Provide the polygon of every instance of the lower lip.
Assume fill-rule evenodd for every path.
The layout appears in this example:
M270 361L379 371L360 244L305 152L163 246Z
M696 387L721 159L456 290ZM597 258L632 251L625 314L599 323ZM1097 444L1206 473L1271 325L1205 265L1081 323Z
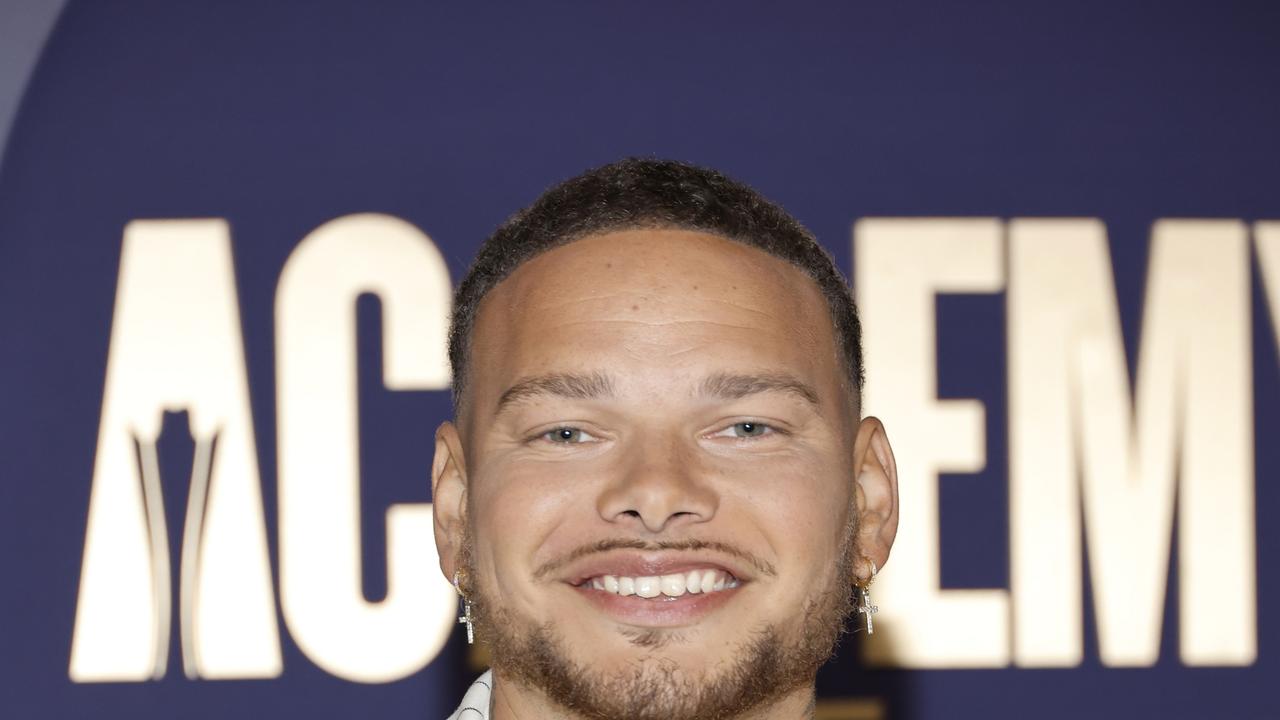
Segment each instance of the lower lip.
M649 599L634 595L624 596L593 588L588 584L572 588L595 606L614 619L627 624L648 627L679 627L695 624L730 600L743 589L743 585L707 593L688 593L674 598L663 595Z

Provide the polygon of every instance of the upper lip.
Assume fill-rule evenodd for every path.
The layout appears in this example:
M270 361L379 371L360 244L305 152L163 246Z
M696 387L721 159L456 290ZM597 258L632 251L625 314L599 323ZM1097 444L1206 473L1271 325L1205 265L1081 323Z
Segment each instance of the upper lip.
M669 575L699 569L716 569L726 572L741 581L749 580L747 571L732 559L713 552L699 551L661 551L615 550L592 555L575 562L564 571L561 579L572 585L580 585L593 578L606 575L639 577Z

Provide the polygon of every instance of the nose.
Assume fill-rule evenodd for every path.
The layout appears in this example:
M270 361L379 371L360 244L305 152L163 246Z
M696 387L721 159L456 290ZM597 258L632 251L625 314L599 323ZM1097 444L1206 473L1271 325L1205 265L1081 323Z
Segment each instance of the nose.
M598 500L598 508L602 518L635 531L643 530L655 534L684 525L710 521L717 511L719 496L698 461L696 448L690 448L678 438L668 438L652 442L638 443L630 449L612 481L605 487Z

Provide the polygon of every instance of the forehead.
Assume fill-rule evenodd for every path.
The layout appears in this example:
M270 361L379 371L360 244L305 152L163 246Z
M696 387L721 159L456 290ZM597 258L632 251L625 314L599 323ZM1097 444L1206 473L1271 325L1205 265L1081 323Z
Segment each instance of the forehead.
M713 235L679 229L634 229L589 236L539 255L521 266L488 294L479 308L472 340L470 393L481 409L509 385L527 376L550 372L603 371L621 377L624 393L628 379L652 382L722 370L782 370L802 374L817 383L840 378L835 339L827 303L814 282L798 268L763 251Z

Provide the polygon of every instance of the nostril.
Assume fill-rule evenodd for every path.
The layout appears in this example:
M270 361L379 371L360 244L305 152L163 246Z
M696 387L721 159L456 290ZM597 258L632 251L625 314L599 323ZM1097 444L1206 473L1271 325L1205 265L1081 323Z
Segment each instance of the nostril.
M640 518L641 516L638 510L626 510L621 514L628 516L636 518Z

